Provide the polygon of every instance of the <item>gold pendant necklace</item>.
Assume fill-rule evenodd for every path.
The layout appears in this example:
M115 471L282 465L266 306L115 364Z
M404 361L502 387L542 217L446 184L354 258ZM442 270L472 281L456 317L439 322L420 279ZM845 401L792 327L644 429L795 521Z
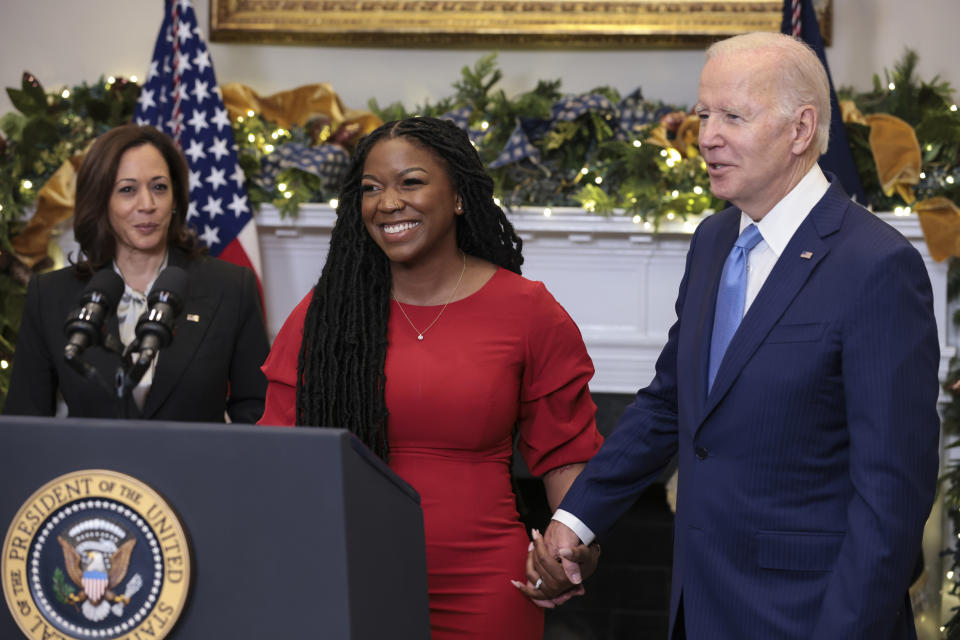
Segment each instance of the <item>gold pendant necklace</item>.
M440 318L447 307L453 299L462 281L466 268L466 255L461 251L463 259L463 266L460 275L456 284L447 301L443 306L440 311L430 324L426 328L421 331L416 327L404 310L403 306L392 292L392 295L404 317L417 334L418 341L423 341L424 335Z

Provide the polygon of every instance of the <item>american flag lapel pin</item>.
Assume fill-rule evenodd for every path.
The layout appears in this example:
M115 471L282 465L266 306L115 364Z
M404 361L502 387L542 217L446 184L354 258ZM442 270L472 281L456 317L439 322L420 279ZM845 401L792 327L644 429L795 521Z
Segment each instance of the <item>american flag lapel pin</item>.
M808 251L805 251L801 252L800 256L802 259L806 259L808 260L812 258L813 254L812 252Z
M186 319L189 323L190 322L198 323L200 319L199 315L195 314L188 314L186 315Z

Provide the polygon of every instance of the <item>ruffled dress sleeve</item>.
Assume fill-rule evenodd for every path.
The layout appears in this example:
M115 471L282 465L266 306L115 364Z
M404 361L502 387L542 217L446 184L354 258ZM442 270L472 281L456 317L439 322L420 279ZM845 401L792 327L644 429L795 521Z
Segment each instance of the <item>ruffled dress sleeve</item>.
M596 408L587 385L595 372L579 330L568 314L541 283L535 283L526 333L526 362L522 378L518 448L532 473L539 476L564 465L585 462L593 456L604 440L596 427Z
M276 338L266 360L261 368L268 382L264 412L257 424L275 426L294 426L296 422L296 391L298 358L302 341L305 318L312 296L312 291L301 300L288 317Z

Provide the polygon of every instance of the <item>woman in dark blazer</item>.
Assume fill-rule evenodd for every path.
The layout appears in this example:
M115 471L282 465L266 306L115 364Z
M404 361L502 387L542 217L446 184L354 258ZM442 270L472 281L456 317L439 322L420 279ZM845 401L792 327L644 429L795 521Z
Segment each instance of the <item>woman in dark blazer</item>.
M4 413L22 415L55 415L60 394L69 416L113 418L121 414L119 403L110 389L121 361L119 354L101 346L91 346L81 357L98 372L100 379L81 376L64 359L64 323L69 313L81 305L80 296L93 274L101 269L112 269L124 279L124 290L115 313L107 319L107 332L125 346L134 339L137 320L147 307L146 296L158 274L168 265L185 269L188 281L170 347L163 348L131 395L122 414L138 418L207 422L230 421L254 423L263 412L266 382L260 368L269 350L254 274L249 270L203 255L186 221L189 204L189 172L182 154L169 138L152 127L125 125L100 136L84 158L77 179L74 231L82 252L80 261L72 266L33 277L29 283Z

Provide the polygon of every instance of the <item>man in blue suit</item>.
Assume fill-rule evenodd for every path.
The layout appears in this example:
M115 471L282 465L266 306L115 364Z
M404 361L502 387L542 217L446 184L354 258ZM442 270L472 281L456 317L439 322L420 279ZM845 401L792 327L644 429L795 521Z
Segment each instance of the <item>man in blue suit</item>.
M671 638L864 640L916 638L907 590L935 490L938 467L939 420L937 413L939 347L929 280L920 254L896 231L851 200L819 170L816 159L826 150L830 117L829 88L824 69L810 49L790 36L759 32L722 41L710 47L699 85L700 148L708 167L713 194L735 205L702 221L692 239L676 305L677 316L650 385L639 392L610 437L570 489L532 556L531 578L541 589L521 588L534 598L550 598L579 580L578 565L564 561L569 583L555 558L581 557L582 545L602 535L678 454L679 474L671 602Z

